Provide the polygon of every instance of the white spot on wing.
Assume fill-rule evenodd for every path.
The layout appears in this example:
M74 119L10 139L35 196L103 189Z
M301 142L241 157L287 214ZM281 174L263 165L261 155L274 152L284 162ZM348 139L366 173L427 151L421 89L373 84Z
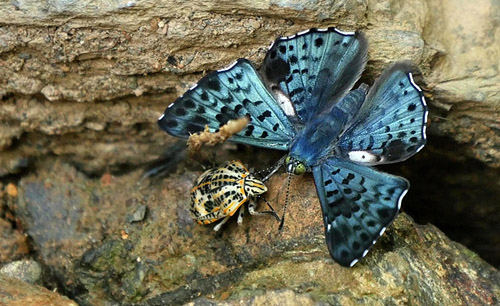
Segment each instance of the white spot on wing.
M224 68L217 70L217 72L222 72L227 71L233 68L238 62L239 61L236 61L234 62L228 66Z
M350 267L353 267L358 261L358 259L354 259L350 264Z
M331 228L331 224L329 223L328 222L327 228L327 232L330 232Z
M325 32L328 31L328 28L318 28L317 31L321 32Z
M297 34L294 34L285 38L289 39L293 39L296 35Z
M379 234L380 236L384 234L383 233L386 231L386 227L383 227L380 232Z
M368 249L367 249L363 252L362 257L365 257L368 252Z
M280 90L276 89L278 90L273 90L273 94L274 93L278 103L281 108L285 113L287 116L291 116L295 117L297 116L293 104L289 98Z
M408 191L408 189L407 189L405 190L404 190L398 200L398 211L401 207L402 200Z
M158 119L158 120L162 120L165 116L165 114L162 114ZM170 107L170 106L169 105L169 107Z
M409 75L408 76L410 81L413 87L416 89L421 93L422 93L422 92L421 88L415 83L411 72L407 74ZM421 101L424 106L427 106L427 104L423 95L424 94L421 94Z
M170 103L172 104L168 105L167 109L168 109L174 106L174 103ZM181 95L181 97L182 97L182 96Z
M309 32L311 30L309 29L302 31L297 33L297 35L303 35Z
M352 32L342 31L336 28L335 27L335 31L340 34L343 35L348 36L352 36L356 33L354 32Z
M409 75L408 76L411 83L419 92L422 92L421 88L415 83L411 72L407 74Z
M199 84L195 84L188 89L190 90L194 90L198 85Z
M271 43L268 48L270 50L274 45L274 41L272 42Z
M373 163L377 162L377 155L371 153L367 151L352 151L348 153L348 156L351 161L362 163Z
M427 104L423 95L422 93L421 98L422 104L425 106L427 106Z

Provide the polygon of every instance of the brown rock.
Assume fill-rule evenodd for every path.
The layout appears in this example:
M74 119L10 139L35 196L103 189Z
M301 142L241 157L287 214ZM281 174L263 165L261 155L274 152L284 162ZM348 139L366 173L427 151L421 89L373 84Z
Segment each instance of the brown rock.
M77 304L66 297L62 296L43 287L29 284L16 279L5 276L0 273L0 286L1 290L0 295L0 305L10 305L14 306L19 305L33 305L76 306Z
M16 185L9 183L6 187L6 191L7 195L14 198L18 196L18 193Z
M179 170L163 180L140 180L138 172L114 177L112 185L102 186L100 178L88 179L67 165L46 163L47 173L40 171L37 176L27 177L21 181L18 212L39 256L38 260L50 270L64 286L58 288L64 292L71 292L80 303L99 304L112 301L145 305L179 305L201 297L232 304L243 303L255 303L285 289L291 289L298 293L294 300L335 303L352 305L360 303L400 304L404 303L435 304L445 301L455 304L496 304L500 291L500 273L466 248L450 240L432 225L420 226L404 213L400 215L367 256L351 269L341 267L331 260L324 242L323 226L319 206L311 175L296 177L291 182L290 202L284 229L280 234L275 218L245 216L241 227L233 219L223 226L220 232L214 232L211 226L203 226L193 223L187 209L188 191L195 177L201 173L185 171L185 164L179 165ZM281 212L285 194L286 175L282 174L271 178L267 199ZM131 223L127 222L127 214L138 203L146 203L148 210L145 220ZM256 153L253 157L264 161L266 153ZM39 180L52 183L40 185ZM45 207L42 212L35 207Z
M431 113L431 133L445 135L465 144L469 155L493 166L500 166L499 138L496 132L500 116L497 110L499 86L498 59L500 50L495 17L499 9L487 0L471 3L463 1L457 4L448 0L432 1L419 0L410 2L376 1L360 2L346 1L335 4L323 1L306 4L299 2L242 1L235 8L233 2L211 3L195 7L189 2L172 5L154 5L114 6L105 1L92 1L92 5L77 8L59 4L53 7L43 2L31 3L28 8L21 2L0 4L0 14L10 17L0 32L2 60L0 64L0 75L9 76L0 81L2 128L0 134L0 150L16 152L7 159L0 158L0 170L15 172L9 159L38 156L54 153L69 160L88 172L100 174L107 170L117 170L121 164L136 165L153 160L170 140L159 130L154 122L166 106L197 80L204 71L218 69L240 57L250 58L260 64L267 46L276 36L290 34L310 27L334 25L345 30L362 30L367 34L370 44L370 61L364 79L369 83L392 61L411 59L421 68L430 97L429 102L436 110ZM68 20L68 14L77 14Z
M5 263L17 259L21 258L29 253L28 237L27 237L20 232L12 229L12 224L6 220L0 218L0 263Z

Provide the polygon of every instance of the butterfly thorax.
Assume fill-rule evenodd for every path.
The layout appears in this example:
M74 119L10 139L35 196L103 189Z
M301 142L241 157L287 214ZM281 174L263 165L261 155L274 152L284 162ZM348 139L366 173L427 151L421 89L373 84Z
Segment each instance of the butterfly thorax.
M317 118L311 120L297 135L292 141L289 154L292 158L305 164L308 171L323 160L334 155L336 151L335 148L338 137L342 131L345 124L344 120L338 116L333 116L329 113L318 116Z

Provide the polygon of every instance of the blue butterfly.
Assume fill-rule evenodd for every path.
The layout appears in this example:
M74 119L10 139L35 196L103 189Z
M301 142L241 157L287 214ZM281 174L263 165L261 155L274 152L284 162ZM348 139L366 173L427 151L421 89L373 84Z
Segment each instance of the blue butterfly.
M409 64L397 63L385 71L370 89L364 84L350 91L361 75L367 60L367 42L363 34L358 32L343 32L335 28L306 30L291 36L278 38L271 46L259 73L247 59L239 59L229 67L208 74L167 108L158 121L160 127L171 135L185 137L203 130L206 124L213 133L229 120L245 116L250 117L250 122L244 130L232 136L232 141L261 147L289 151L284 163L288 172L300 175L307 171L312 172L323 212L326 240L331 256L342 266L352 266L363 257L396 216L400 208L402 199L409 189L409 183L406 179L376 171L371 166L403 161L422 149L426 141L425 130L427 118L427 108L422 92L413 80Z

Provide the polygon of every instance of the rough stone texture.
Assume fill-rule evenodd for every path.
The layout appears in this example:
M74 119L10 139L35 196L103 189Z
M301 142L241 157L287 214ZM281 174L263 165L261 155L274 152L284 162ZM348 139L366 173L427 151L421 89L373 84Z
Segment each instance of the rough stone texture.
M15 186L9 193L8 189L15 185L10 184L4 187L0 182L0 264L6 263L15 260L19 259L25 256L29 253L28 237L23 232L22 228L17 227L16 222L20 219L15 218L12 212L16 209L15 204L17 201L17 189ZM13 196L15 192L16 197Z
M0 305L23 306L21 305L44 306L76 306L77 304L69 299L56 293L39 286L29 284L13 278L0 274Z
M29 254L44 266L44 284L74 298L79 304L131 303L158 305L191 302L198 306L223 301L230 305L260 305L269 299L296 305L318 303L343 304L499 304L499 273L471 252L446 238L435 226L419 226L403 213L364 260L353 269L343 269L330 260L324 244L319 207L310 175L294 180L286 226L280 235L272 218L247 217L239 228L233 220L219 233L193 223L185 206L193 179L201 173L199 165L179 162L183 156L177 141L158 130L155 121L167 105L208 71L219 68L242 56L260 64L269 44L276 36L291 34L310 27L336 26L344 30L364 30L370 43L368 68L361 79L369 85L391 61L412 59L423 73L417 82L424 86L430 107L429 146L409 162L386 168L409 178L413 185L403 207L422 222L432 221L479 252L493 264L500 266L500 247L498 223L499 171L483 165L500 168L499 99L500 6L497 1L403 0L227 1L200 2L178 1L40 1L18 0L0 2L0 176L4 182L19 182L19 195L16 199L0 193L0 262L5 263ZM246 149L235 154L235 146L226 145L205 153L211 161L220 162L236 157L259 169L281 156L274 152ZM165 180L143 178L141 167L163 156L170 174ZM284 198L284 176L272 178L268 198L279 209ZM134 217L138 207L148 207L145 216ZM10 295L26 305L24 292Z
M88 248L97 245L108 235L120 233L120 223L124 222L127 207L134 202L133 193L123 193L124 188L120 182L123 178L118 178L87 180L84 175L80 173L70 166L57 162L47 164L45 168L38 171L36 175L27 176L20 181L20 196L16 212L17 216L21 219L27 234L33 239L33 247L42 264L48 266L51 277L49 283L55 287L61 286L71 294L79 290L79 282L74 275L74 265ZM114 194L109 196L110 185L122 190L113 192L123 194L124 198L117 199ZM94 192L97 186L103 187L98 193ZM58 284L58 280L65 283Z
M8 262L12 260L18 259L25 255L29 252L28 240L26 236L21 232L12 228L12 224L4 219L0 219L0 263L4 263Z
M465 1L340 1L250 1L184 2L84 1L76 4L72 1L50 1L46 2L19 0L0 3L0 16L8 16L0 30L0 120L0 150L8 154L0 158L0 174L14 173L32 157L53 154L63 157L88 172L101 174L105 169L118 171L122 165L134 166L155 159L169 141L157 128L154 122L166 105L186 89L207 70L220 68L239 57L246 57L260 63L270 42L278 35L290 34L313 26L335 25L344 30L361 29L367 34L370 44L370 61L364 79L370 83L383 67L396 60L411 59L420 67L431 96L430 104L438 109L431 115L433 133L450 136L460 143L466 143L469 154L493 166L500 166L498 95L500 83L498 68L500 27L496 26L500 8L496 1L482 0L472 3Z
M31 260L18 260L20 261L15 261L5 265L0 270L0 274L20 280L32 284L40 284L41 280L42 272L41 266L35 261Z
M253 306L280 305L286 306L299 305L308 306L319 305L310 296L309 294L303 294L297 293L291 290L284 290L272 291L270 290L261 295L233 300L225 301L213 301L205 298L201 298L186 304L186 306L207 306L211 305L228 306L238 305Z
M364 260L351 269L343 268L332 261L325 246L320 208L311 176L295 177L291 183L290 203L284 229L280 234L275 218L245 216L241 227L232 219L217 233L209 227L193 224L186 206L189 199L188 189L200 171L193 171L184 162L166 179L141 179L141 171L135 171L126 176L89 179L64 163L44 161L48 170L22 179L19 188L19 208L17 212L33 242L33 248L38 259L51 273L47 282L82 304L133 303L144 305L177 305L201 298L217 301L224 300L231 304L246 303L250 305L276 291L290 289L299 294L287 305L300 305L304 299L318 302L353 305L360 303L379 304L403 304L411 302L420 305L443 304L496 304L500 295L500 273L466 248L450 240L432 225L418 226L405 213L401 214ZM283 206L286 175L280 174L270 179L267 199L279 210ZM127 210L147 202L148 212L144 220L132 223L127 222ZM269 152L246 153L264 161ZM227 159L235 156L227 155L218 158Z

